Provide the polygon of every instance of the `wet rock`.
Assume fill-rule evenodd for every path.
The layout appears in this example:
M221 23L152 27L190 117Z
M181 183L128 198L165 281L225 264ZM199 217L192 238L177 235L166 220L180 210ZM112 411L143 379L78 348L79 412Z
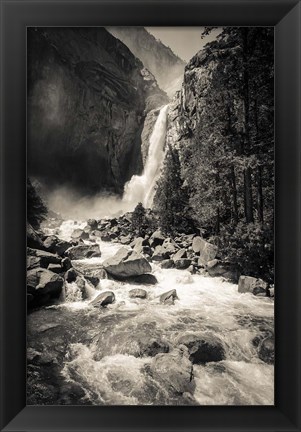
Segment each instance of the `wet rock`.
M72 260L77 260L87 258L98 257L102 256L101 255L100 249L98 244L93 245L89 245L82 244L75 246L74 246L68 249L64 254Z
M267 292L268 284L261 279L248 276L240 276L238 284L238 292L242 293L246 293L249 292L259 296L266 296Z
M200 237L198 236L197 236L193 238L192 247L192 248L194 252L199 254L200 257L199 260L202 264L206 264L207 262L212 260L216 257L218 250L217 246L211 244Z
M129 291L129 297L132 298L139 298L143 299L147 298L147 292L143 289L136 288L138 289L133 289Z
M49 270L55 273L59 274L63 272L62 266L59 264L49 264L48 266L48 270Z
M144 275L139 275L127 278L126 279L128 282L133 283L148 285L154 285L158 283L158 282L155 276L151 274L142 274Z
M238 279L238 272L231 266L226 263L223 263L219 260L215 259L208 262L207 263L206 268L208 272L208 274L212 277L223 277L227 279L229 279L233 281L237 281Z
M187 259L183 258L183 259L174 260L175 268L178 269L187 269L191 264L191 260L186 258Z
M187 258L187 253L186 249L183 249L183 248L179 250L173 255L172 259L175 261L185 258Z
M94 287L96 287L102 279L107 279L108 277L106 270L104 269L102 264L92 263L94 264L88 263L78 263L74 262L73 265L74 269L79 273L84 276L87 280L91 282Z
M89 238L89 234L82 229L78 229L80 228L76 229L75 229L71 235L71 237L73 240L77 240L82 239L84 240Z
M223 360L225 357L225 351L221 342L218 338L213 335L204 333L205 334L195 334L194 333L181 335L175 343L184 345L188 348L189 354L189 358L193 364L201 364L209 362L217 362Z
M75 282L77 278L77 272L72 268L70 268L65 274L65 280L69 283Z
M66 257L62 259L61 264L62 266L65 271L69 270L72 266L70 258Z
M27 248L27 257L29 268L38 267L46 268L51 264L60 264L62 260L58 255L42 250L37 249Z
M150 246L154 248L159 245L162 245L165 239L165 237L160 230L156 230L151 236L150 239Z
M104 307L114 302L115 300L115 294L111 291L106 291L101 293L90 303L90 304L96 307Z
M92 230L96 230L98 226L98 222L94 219L88 219L87 223L88 225L89 226L90 226Z
M260 359L266 363L270 364L274 364L275 345L274 338L275 337L268 337L264 339L263 339L259 346L259 348L258 355Z
M47 251L60 255L61 255L65 254L63 253L72 245L68 242L60 239L56 236L48 236L44 241L44 246Z
M181 394L187 392L191 394L195 391L195 384L193 374L193 366L187 357L184 349L176 349L170 353L156 355L152 361L150 368L154 378L164 383L173 392Z
M143 256L138 254L134 251L129 250L125 248L121 248L114 256L108 259L103 262L103 266L108 273L114 276L122 278L128 278L126 277L136 276L151 272L151 267L149 263Z
M50 271L50 270L43 268L35 268L27 272L27 292L33 296L30 306L41 306L48 303L54 298L58 299L62 291L63 286L64 282L63 278L57 274Z
M159 246L156 246L154 251L152 255L152 260L157 261L162 261L169 257L165 250L162 246L158 245Z
M178 299L177 293L175 289L170 290L160 295L160 303L167 304L174 304L174 300Z
M28 222L27 224L27 246L30 248L39 249L44 250L45 248L43 242L36 231L34 229Z
M154 338L147 335L138 335L140 334L136 335L137 339L137 342L139 347L138 356L145 357L143 356L154 357L160 353L168 353L169 351L169 344L161 339L159 338ZM133 354L136 356L138 355Z
M161 267L165 269L175 268L175 264L173 260L171 259L166 259L168 260L163 260L161 263Z

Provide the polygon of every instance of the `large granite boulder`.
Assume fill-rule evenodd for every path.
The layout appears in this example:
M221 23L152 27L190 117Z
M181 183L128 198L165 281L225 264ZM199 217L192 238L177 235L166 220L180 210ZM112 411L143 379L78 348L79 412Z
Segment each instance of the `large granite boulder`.
M216 257L218 250L217 246L213 245L202 238L198 236L197 236L193 238L192 244L192 248L195 253L199 254L200 258L201 259L199 259L202 264L206 264L207 262L212 260Z
M73 266L76 271L83 276L89 281L93 284L92 285L96 287L102 279L107 279L108 277L106 270L104 269L102 264L94 263L87 263L73 262Z
M72 244L68 242L60 239L56 236L52 235L53 236L48 236L44 241L43 243L46 250L52 253L54 253L59 255L63 255L66 250L73 245L70 245Z
M178 394L183 394L184 392L193 393L195 389L195 383L193 373L193 366L187 356L186 347L181 347L169 353L157 354L153 359L151 365L151 372L154 378L162 382L167 386L169 390Z
M176 343L180 345L185 345L188 349L190 362L191 360L193 364L203 364L209 362L217 362L223 360L225 357L225 351L222 342L218 338L211 334L207 333L192 333L188 334L180 335L177 340Z
M111 291L107 291L100 293L94 300L89 303L95 307L104 307L114 302L115 300L115 294Z
M248 292L258 296L264 296L268 295L268 284L261 279L248 276L240 276L238 284L238 292L243 293L248 293Z
M78 228L76 229L75 229L71 235L72 240L80 240L80 239L84 240L89 238L89 232L86 232L85 230Z
M42 250L37 249L27 248L27 268L30 269L39 267L46 268L51 264L61 264L62 259L58 255Z
M66 250L65 255L71 259L72 260L78 260L88 258L96 257L100 257L101 256L101 252L98 244L90 245L83 244L75 246L74 246Z
M129 250L123 247L112 257L108 259L103 262L103 266L108 273L116 277L121 278L125 278L142 275L146 273L150 273L152 269L149 263L143 256L138 254L134 251Z
M162 245L165 239L165 237L161 231L159 230L157 230L151 235L150 240L150 246L154 248L159 245Z
M27 247L31 248L44 250L45 248L43 242L36 231L34 229L28 222L27 225Z
M47 269L43 268L35 268L27 271L27 292L29 301L28 306L29 308L34 307L39 307L51 303L54 299L58 299L62 292L64 281L62 277L55 273Z
M212 277L223 277L230 280L235 281L237 282L238 278L238 271L228 264L226 263L221 262L220 260L215 259L208 262L207 263L206 268L208 272L208 274Z
M131 298L135 298L146 299L147 297L147 291L143 289L137 288L129 291L129 297Z
M160 295L160 303L167 304L174 304L174 302L177 298L178 299L177 293L175 289L173 289L171 290L166 292Z

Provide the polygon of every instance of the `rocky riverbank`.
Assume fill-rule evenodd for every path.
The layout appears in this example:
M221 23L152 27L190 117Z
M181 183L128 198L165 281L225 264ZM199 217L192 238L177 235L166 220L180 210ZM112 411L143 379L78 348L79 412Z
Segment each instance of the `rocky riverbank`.
M28 279L27 290L29 315L28 320L28 404L161 404L187 405L210 403L203 395L202 379L212 380L213 386L222 378L226 386L237 374L238 362L246 362L258 372L268 374L262 392L249 398L241 395L243 383L232 389L222 404L229 403L234 396L241 403L260 403L264 398L271 399L271 370L274 360L274 348L272 300L261 296L271 295L271 288L261 280L237 275L219 260L217 248L199 236L182 234L172 238L155 229L147 228L139 237L132 225L130 213L118 218L74 224L63 229L62 221L48 220L39 233L28 226ZM227 278L236 280L236 284L226 282ZM212 403L218 399L216 395L210 399Z

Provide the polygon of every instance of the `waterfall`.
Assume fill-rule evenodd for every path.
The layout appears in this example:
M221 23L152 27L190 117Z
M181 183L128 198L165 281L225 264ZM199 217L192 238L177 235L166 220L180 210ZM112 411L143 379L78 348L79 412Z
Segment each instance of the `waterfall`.
M155 186L160 174L160 172L164 158L165 152L164 147L166 135L167 121L168 105L164 105L161 109L149 141L149 148L146 163L142 175L133 175L130 181L125 185L123 199L124 202L129 204L134 208L138 202L142 202L144 206L148 208L152 206L155 192Z

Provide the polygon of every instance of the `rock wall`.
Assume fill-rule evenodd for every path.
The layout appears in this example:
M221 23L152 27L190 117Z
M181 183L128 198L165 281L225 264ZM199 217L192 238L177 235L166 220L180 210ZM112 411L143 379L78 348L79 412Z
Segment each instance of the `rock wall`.
M160 87L165 91L166 91L169 97L173 97L175 92L180 89L182 83L184 70L186 63L173 53L171 49L158 40L143 27L107 27L108 31L123 42L143 63L152 73L155 77Z
M148 112L168 102L167 95L159 88L154 77L130 51L126 46L103 28L29 28L28 33L28 159L29 175L38 178L50 186L68 185L79 191L89 194L105 190L120 193L124 184L133 174L142 171L141 138L145 118Z

